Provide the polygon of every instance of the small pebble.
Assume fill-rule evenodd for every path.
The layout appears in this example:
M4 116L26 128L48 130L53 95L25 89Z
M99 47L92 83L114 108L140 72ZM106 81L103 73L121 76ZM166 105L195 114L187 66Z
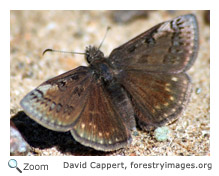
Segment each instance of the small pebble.
M156 128L155 132L154 130L154 135L157 141L166 141L168 138L169 131L168 127L164 126L166 127L160 127Z
M200 94L202 90L201 88L196 88L196 94Z

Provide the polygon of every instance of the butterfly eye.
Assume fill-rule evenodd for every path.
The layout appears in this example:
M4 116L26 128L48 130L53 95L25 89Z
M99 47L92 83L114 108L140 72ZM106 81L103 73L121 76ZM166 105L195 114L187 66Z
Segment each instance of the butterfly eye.
M93 62L95 60L97 60L103 58L104 56L103 52L101 52L98 48L91 46L90 46L86 48L85 53L85 58L89 64Z

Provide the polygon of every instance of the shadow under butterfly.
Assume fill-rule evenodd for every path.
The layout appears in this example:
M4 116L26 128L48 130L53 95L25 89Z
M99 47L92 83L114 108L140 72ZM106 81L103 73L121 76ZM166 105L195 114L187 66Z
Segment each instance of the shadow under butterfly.
M75 140L86 146L92 147L97 150L108 151L116 150L125 147L131 143L131 130L136 129L136 123L144 130L153 130L154 128L168 124L176 120L185 108L191 93L191 81L189 77L185 72L192 66L197 56L199 41L198 26L196 18L193 14L187 14L159 24L117 48L106 58L102 52L98 48L91 46L86 48L85 56L89 66L87 67L81 66L49 80L43 83L24 97L20 103L27 115L31 118L45 127L57 131L70 131Z

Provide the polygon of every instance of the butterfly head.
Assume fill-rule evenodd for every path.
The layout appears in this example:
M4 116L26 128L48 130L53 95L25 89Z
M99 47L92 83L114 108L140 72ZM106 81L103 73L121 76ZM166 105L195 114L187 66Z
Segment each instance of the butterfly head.
M97 48L93 46L89 46L87 47L86 48L85 53L85 57L88 63L90 64L91 62L91 65L93 61L98 60L105 57L104 56L104 55L102 51L101 51Z

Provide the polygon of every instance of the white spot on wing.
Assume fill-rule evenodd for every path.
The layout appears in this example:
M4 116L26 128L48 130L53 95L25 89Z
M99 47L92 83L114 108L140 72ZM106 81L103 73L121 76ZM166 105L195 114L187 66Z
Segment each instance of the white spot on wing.
M85 124L83 122L81 125L81 128L85 129L83 128L85 128Z
M171 80L176 82L177 80L178 82L178 78L176 77L172 77Z

